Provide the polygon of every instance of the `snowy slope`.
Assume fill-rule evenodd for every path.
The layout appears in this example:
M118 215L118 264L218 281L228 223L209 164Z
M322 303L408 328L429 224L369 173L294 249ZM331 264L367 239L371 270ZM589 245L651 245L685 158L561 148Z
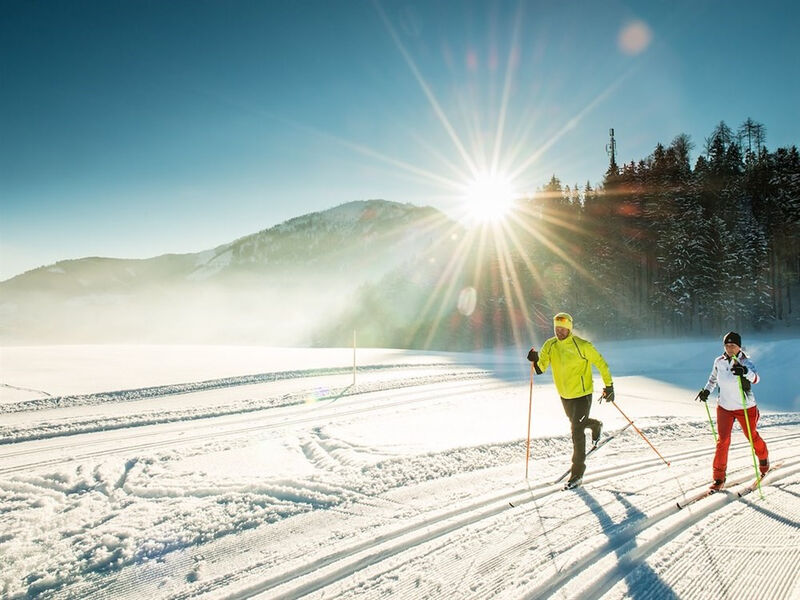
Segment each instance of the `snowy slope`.
M775 463L782 462L762 489L740 498L735 492L752 480L752 461L746 439L735 428L729 466L730 490L678 511L676 501L707 486L714 443L703 406L693 400L719 348L717 343L674 341L657 349L644 342L607 343L602 348L611 365L621 407L671 464L667 466L630 427L590 459L584 488L566 493L551 482L567 468L571 446L560 404L548 376L534 380L531 460L525 481L525 440L530 385L528 364L517 350L482 354L418 353L389 350L359 350L355 385L349 349L299 350L252 348L65 347L1 348L0 443L0 592L3 598L625 598L800 598L797 566L800 555L800 426L793 362L800 340L754 340L751 351L764 379L754 390L764 411L759 425ZM592 410L610 432L627 423L614 406L596 404Z
M190 343L295 345L310 346L315 331L330 323L364 282L376 281L400 266L441 250L438 240L448 239L458 226L436 209L380 200L354 201L328 210L309 214L202 252L134 260L93 257L62 262L32 270L0 283L0 344L120 343Z
M343 273L376 276L386 273L408 256L426 250L441 233L454 225L443 214L434 209L380 200L350 202L331 209L297 217L271 228L242 238L217 248L205 262L198 261L198 265L187 277L193 280L203 280L227 271L266 274L281 273L283 269L289 269L302 279L304 270L325 267L319 274Z

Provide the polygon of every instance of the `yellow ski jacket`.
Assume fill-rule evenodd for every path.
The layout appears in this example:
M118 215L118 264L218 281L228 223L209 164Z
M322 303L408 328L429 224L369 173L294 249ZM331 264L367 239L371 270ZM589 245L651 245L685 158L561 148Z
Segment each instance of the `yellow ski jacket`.
M612 385L612 378L608 365L602 356L590 342L572 334L562 341L555 336L545 341L539 353L539 359L535 366L537 373L542 373L551 365L555 385L560 396L565 399L571 399L585 396L593 392L592 364L598 369L606 386Z

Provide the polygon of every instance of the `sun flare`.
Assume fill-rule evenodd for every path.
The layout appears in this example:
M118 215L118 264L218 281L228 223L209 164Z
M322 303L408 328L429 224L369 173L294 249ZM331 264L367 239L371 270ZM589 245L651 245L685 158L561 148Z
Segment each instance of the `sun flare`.
M465 189L464 199L467 216L472 220L481 223L502 221L513 206L517 192L508 178L499 174L481 174L468 184Z

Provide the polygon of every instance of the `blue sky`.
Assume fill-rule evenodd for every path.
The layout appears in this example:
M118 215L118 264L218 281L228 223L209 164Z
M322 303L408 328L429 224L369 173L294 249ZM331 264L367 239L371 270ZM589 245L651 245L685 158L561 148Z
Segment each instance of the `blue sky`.
M59 259L102 256L138 258L204 250L302 214L361 199L377 198L457 210L462 187L476 172L492 168L511 174L520 193L535 190L555 174L566 184L600 182L608 162L605 149L609 127L616 130L619 162L640 160L681 132L693 137L695 159L712 128L722 119L735 128L749 116L766 125L768 148L800 144L800 74L798 70L800 9L790 2L617 2L521 2L316 0L278 1L3 1L0 12L0 280Z

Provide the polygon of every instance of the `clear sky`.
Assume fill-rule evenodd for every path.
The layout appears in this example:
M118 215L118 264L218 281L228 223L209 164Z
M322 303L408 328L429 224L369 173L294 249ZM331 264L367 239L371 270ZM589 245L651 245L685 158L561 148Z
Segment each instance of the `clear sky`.
M667 144L679 133L689 133L695 144L693 160L720 119L735 128L749 116L766 126L768 148L800 144L799 8L789 1L572 1L216 0L1 0L0 19L0 280L61 259L100 256L140 258L208 249L296 216L354 200L378 198L455 210L467 181L491 169L511 180L517 192L533 191L555 174L566 184L599 183L609 161L605 149L610 126L616 130L619 163L642 159L660 142Z

